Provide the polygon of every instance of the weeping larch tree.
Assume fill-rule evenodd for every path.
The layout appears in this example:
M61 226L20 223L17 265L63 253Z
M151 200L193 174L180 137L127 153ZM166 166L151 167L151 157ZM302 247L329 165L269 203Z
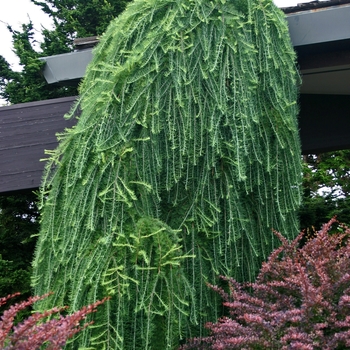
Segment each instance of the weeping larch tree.
M136 0L111 24L101 39L80 89L80 99L69 115L73 118L77 109L81 110L77 125L59 136L60 144L50 155L41 190L42 222L34 263L33 283L35 295L54 290L54 297L37 305L37 309L47 309L54 305L68 304L73 311L107 295L113 296L94 317L94 324L72 344L71 348L94 346L98 349L175 349L184 338L199 335L203 322L216 320L220 304L205 283L215 283L217 275L227 275L240 280L252 280L263 261L277 244L272 228L292 237L298 233L297 209L300 203L301 162L297 120L297 91L299 80L295 65L295 57L283 13L269 0Z

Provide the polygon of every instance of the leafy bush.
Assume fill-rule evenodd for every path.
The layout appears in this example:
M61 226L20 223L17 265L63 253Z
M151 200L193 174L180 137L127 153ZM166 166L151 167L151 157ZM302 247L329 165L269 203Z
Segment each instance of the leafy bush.
M84 307L78 311L72 314L64 316L60 314L69 307L56 307L48 311L41 313L35 313L17 325L13 325L17 313L38 301L48 297L49 293L47 295L31 297L26 301L10 306L8 310L4 311L0 321L0 348L6 350L33 350L41 348L44 344L46 350L57 350L62 348L66 343L68 339L92 323L91 321L81 325L81 321L86 319L87 315L96 311L97 306L105 302L107 298ZM18 295L19 293L0 298L0 306L4 305L8 300ZM57 315L57 318L48 319L51 315Z
M249 283L241 284L230 278L223 278L229 283L229 293L225 292L223 288L210 286L215 290L220 293L229 312L229 316L220 318L217 323L209 323L205 325L212 333L206 337L193 339L181 349L296 349L300 350L327 349L350 349L350 246L349 242L350 228L340 225L337 233L333 234L328 233L337 220L332 219L328 224L324 225L314 238L300 248L302 233L293 241L289 243L281 234L275 233L283 244L271 254L268 260L262 267L255 283Z

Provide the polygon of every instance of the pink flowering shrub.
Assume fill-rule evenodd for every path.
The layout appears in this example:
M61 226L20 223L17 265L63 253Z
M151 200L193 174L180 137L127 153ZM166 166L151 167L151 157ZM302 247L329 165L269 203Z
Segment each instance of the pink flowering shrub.
M66 343L68 339L78 332L87 327L90 323L81 324L81 321L85 320L88 314L96 311L97 306L105 302L107 298L90 305L84 307L78 311L70 315L63 316L59 313L66 311L68 307L54 308L48 311L41 313L35 313L17 325L14 325L14 320L18 312L34 304L34 303L47 297L49 294L41 296L31 297L26 301L10 306L9 309L4 311L0 321L0 349L9 350L33 350L40 349L43 344L46 350L56 350L61 349ZM19 294L17 293L0 299L0 306L4 305L9 299ZM48 318L54 314L58 317L52 318Z
M281 234L276 233L282 243L281 247L275 250L261 269L255 283L241 284L230 278L223 278L229 283L229 293L225 292L222 288L211 286L215 291L220 292L229 313L227 317L223 317L216 323L209 323L205 326L210 332L209 336L190 340L182 349L281 349L316 350L350 349L350 229L340 225L339 228L342 232L330 234L331 226L337 222L334 218L324 226L311 241L310 239L301 249L299 244L302 237L302 233L290 244Z

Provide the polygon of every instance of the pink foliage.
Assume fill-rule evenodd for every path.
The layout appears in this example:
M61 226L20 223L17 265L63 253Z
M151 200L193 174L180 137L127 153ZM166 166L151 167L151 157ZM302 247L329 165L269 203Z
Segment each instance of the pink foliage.
M350 349L350 229L345 226L339 226L341 232L334 234L328 233L337 220L333 219L323 227L313 239L307 242L303 247L299 248L303 233L290 243L281 234L275 233L283 244L271 254L267 262L263 264L255 283L241 284L230 278L223 278L229 284L229 293L216 286L210 286L221 295L229 312L229 317L223 317L216 323L208 323L205 327L211 331L208 337L192 339L181 349L278 349L285 350L289 349L308 350L322 349L326 350L343 349Z
M88 314L96 311L96 308L107 300L107 298L84 307L73 314L62 316L60 313L68 309L68 307L55 308L41 313L35 313L17 325L14 325L14 320L18 312L49 296L51 294L47 294L42 296L31 297L26 301L10 306L10 308L4 312L0 320L0 348L7 350L32 350L39 349L44 343L47 350L56 350L61 349L66 343L68 339L72 337L78 332L87 327L90 323L81 324L81 321L85 320ZM19 294L17 293L0 299L0 306L4 305L9 299ZM48 318L53 315L57 316L54 318Z

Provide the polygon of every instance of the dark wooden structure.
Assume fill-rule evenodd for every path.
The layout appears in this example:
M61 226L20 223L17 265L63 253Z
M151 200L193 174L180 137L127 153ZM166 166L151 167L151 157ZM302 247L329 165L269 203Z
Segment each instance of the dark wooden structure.
M40 160L45 158L45 150L53 150L57 145L56 133L64 130L64 128L72 126L75 121L63 119L63 116L70 108L76 97L68 97L59 99L19 104L0 108L0 193L9 192L26 189L34 189L39 187L44 166L44 162Z
M329 1L308 3L285 9L292 41L298 56L298 62L302 76L299 123L303 154L350 148L350 28L349 24L350 12L350 0L331 0ZM44 149L54 149L56 145L55 133L71 126L74 122L65 120L63 116L70 109L75 97L21 104L0 108L0 194L15 191L37 188L40 184L44 163L39 160L45 158ZM77 41L77 52L45 58L47 64L44 72L47 82L57 84L76 84L83 76L87 65L92 56L91 48L96 42L96 37Z

